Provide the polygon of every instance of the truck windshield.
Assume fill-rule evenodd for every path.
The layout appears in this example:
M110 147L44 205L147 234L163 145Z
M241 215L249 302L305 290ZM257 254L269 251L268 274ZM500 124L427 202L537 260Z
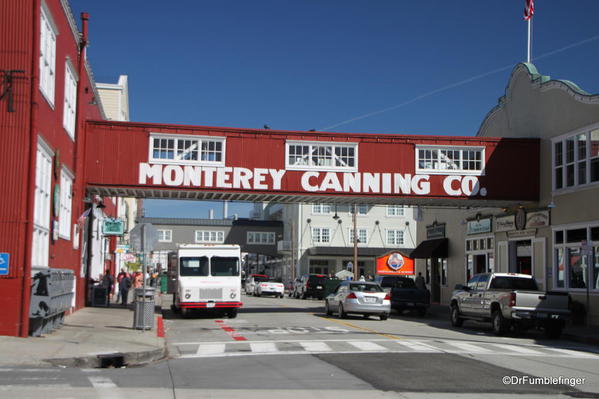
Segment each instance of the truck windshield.
M208 257L181 257L180 260L180 276L208 276L209 267L208 266Z
M237 257L221 257L215 256L211 258L211 276L239 276L239 263Z
M536 282L533 278L504 277L494 277L489 288L493 289L497 289L520 290L538 290Z
M416 288L415 281L410 278L399 278L401 279L397 279L394 285L394 287L399 288L406 288L404 289L411 288Z

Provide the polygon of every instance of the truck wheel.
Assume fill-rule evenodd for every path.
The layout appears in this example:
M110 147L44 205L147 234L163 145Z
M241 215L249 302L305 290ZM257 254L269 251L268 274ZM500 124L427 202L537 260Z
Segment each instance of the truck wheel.
M458 305L454 304L451 305L450 313L450 317L451 325L455 327L459 327L462 326L464 320L460 317L459 309Z
M181 316L186 319L190 318L191 312L191 310L187 308L181 308Z
M328 301L325 301L325 314L328 316L332 315L332 312L329 305Z
M229 310L227 313L228 318L233 319L231 318L236 318L238 314L238 309L236 308Z
M507 320L503 316L500 310L495 310L492 315L492 325L493 331L495 335L500 336L505 335L509 329L509 324Z
M561 324L555 323L549 323L544 326L545 337L552 339L557 339L561 336L563 327Z
M343 306L340 302L339 304L338 309L338 317L342 319L345 319L347 316L347 312L346 314L343 308Z

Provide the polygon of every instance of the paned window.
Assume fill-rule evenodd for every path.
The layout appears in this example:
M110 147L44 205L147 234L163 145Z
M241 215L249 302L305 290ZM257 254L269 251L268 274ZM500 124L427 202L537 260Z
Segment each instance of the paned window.
M482 175L485 167L484 148L480 147L445 147L417 146L416 151L416 172L430 174L457 174Z
M387 205L387 216L404 216L405 214L405 207L402 205Z
M357 231L358 244L367 244L368 242L368 238L367 229L358 228ZM354 229L349 228L349 233L348 235L349 239L349 243L352 244L354 243Z
M324 143L293 141L286 142L287 154L287 169L298 170L336 170L357 171L357 143L345 143L341 144L333 143Z
M51 186L52 176L52 155L40 144L37 151L35 188L34 195L35 199L34 212L33 236L32 249L32 266L44 267L48 267L50 227Z
M166 229L159 229L158 232L158 241L161 242L172 242L172 230Z
M313 243L329 243L330 241L330 230L329 228L325 228L313 227L312 230L312 239Z
M224 231L212 231L197 230L195 233L195 243L224 243Z
M150 140L151 146L150 161L162 163L175 163L202 164L218 166L224 165L224 156L225 138L177 136L153 135Z
M399 246L404 244L404 231L402 230L394 229L390 229L388 230L387 231L387 245L392 245Z
M312 207L312 213L315 214L330 214L332 211L332 205L328 204L313 204Z
M70 137L74 140L75 138L76 105L77 91L77 84L74 72L73 72L71 64L67 60L65 68L65 89L64 98L63 121L63 125Z
M71 176L64 168L61 172L60 197L59 231L59 237L69 240L71 232L72 206L72 190L73 180Z
M590 129L579 133L566 136L555 139L553 143L553 189L558 190L586 185L590 183L594 183L599 182L599 129Z
M578 289L599 291L599 226L591 226L583 227L577 226L577 227L554 230L554 283L556 288L571 289ZM588 243L583 248L583 242Z
M40 35L40 60L39 65L40 71L40 89L50 104L54 105L55 91L56 59L56 37L57 33L48 11L43 7L41 8Z
M247 244L267 245L271 245L275 244L275 232L247 232Z

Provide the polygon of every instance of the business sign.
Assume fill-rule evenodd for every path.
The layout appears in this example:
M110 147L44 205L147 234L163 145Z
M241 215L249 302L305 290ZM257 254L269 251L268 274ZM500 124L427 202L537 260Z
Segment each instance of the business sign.
M549 226L549 210L544 211L530 212L526 215L526 224L525 228L533 228L544 227Z
M414 275L414 260L407 257L398 252L392 252L376 259L376 275Z
M495 219L495 231L498 232L502 232L511 231L516 229L515 222L515 215L507 215L509 216L505 216L497 217Z
M484 218L486 219L475 220L467 222L467 234L476 234L487 233L491 232L491 218Z
M8 275L9 273L9 261L10 257L9 253L0 253L0 275Z
M105 218L103 224L103 234L106 236L120 236L124 234L124 224L122 220L117 218Z
M444 223L439 224L435 223L431 224L433 225L426 226L427 239L432 239L445 238L446 230L446 224Z

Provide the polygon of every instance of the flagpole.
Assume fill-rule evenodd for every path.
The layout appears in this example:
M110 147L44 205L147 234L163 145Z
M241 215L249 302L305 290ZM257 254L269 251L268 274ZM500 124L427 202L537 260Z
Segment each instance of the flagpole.
M528 36L527 55L527 63L531 63L531 28L532 18L529 18L527 22L528 22Z

